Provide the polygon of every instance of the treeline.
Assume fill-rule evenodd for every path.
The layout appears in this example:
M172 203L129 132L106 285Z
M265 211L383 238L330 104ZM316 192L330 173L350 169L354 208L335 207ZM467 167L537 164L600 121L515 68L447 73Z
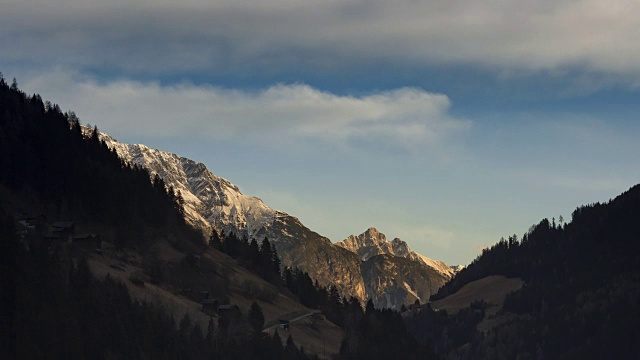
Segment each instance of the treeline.
M416 312L411 312L404 318L408 331L422 343L429 344L433 347L435 353L439 355L443 358L447 358L453 350L460 348L467 344L477 344L482 337L482 333L477 330L477 325L485 318L485 309L487 305L483 300L473 301L470 307L463 309L456 313L449 314L446 310L441 310L437 311L428 306L422 308Z
M0 74L0 170L0 184L10 192L35 204L42 210L30 216L46 215L51 220L73 220L79 223L100 223L113 230L112 239L118 247L131 246L140 246L157 236L162 236L175 242L203 242L201 234L185 223L179 194L175 194L167 188L159 176L151 181L148 170L125 163L99 139L97 127L88 138L83 135L81 125L76 115L71 111L63 113L58 105L43 101L38 94L29 96L20 90L15 79L10 86Z
M235 233L231 232L225 236L220 236L214 228L211 234L208 245L238 260L242 266L259 274L262 278L271 283L278 286L283 285L280 278L281 262L275 246L265 237L259 246L255 238L250 241L245 237L239 238Z
M344 315L344 327L346 335L341 345L340 354L341 359L375 360L402 359L416 360L433 359L437 358L430 346L416 342L407 330L399 312L391 309L375 309L372 300L368 300L364 313L359 304L351 303Z
M545 219L531 229L519 240L514 235L484 251L477 259L442 288L432 299L440 299L456 291L469 282L491 275L518 276L526 282L523 288L507 296L503 308L514 316L514 320L476 337L460 356L468 358L584 358L634 358L640 351L640 328L636 325L640 317L640 254L640 184L605 204L598 203L577 208L573 213L571 223Z

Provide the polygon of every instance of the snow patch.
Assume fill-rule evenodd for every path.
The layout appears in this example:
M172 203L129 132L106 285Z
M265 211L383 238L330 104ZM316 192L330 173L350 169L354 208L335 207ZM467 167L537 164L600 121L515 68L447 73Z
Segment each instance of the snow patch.
M404 288L412 295L418 299L420 299L420 298L416 292L414 291L410 285L403 281Z

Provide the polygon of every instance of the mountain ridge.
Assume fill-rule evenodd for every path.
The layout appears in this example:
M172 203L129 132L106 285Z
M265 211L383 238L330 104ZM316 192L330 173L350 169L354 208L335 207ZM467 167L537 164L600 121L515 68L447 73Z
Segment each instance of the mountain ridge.
M343 295L356 297L362 301L372 298L377 306L398 308L405 303L411 303L417 299L423 302L455 273L445 264L414 253L403 240L397 239L391 242L384 241L390 246L388 251L380 252L391 256L386 261L391 266L370 266L379 263L380 259L367 265L357 253L339 244L334 244L327 238L309 229L297 218L282 211L269 208L260 198L243 194L238 187L226 179L215 175L203 164L181 156L149 147L142 144L124 144L105 133L100 133L101 139L125 162L146 168L153 176L158 175L185 201L183 206L186 221L210 234L211 227L223 235L233 233L240 237L261 241L266 237L275 245L284 266L295 267L307 272L323 286L335 285ZM411 286L387 280L398 275L392 271L412 266L417 269L417 280L410 280ZM397 265L397 256L412 262ZM380 282L389 284L390 288L376 286ZM385 295L385 291L395 294L391 297ZM85 132L93 131L85 128ZM415 292L414 287L421 291Z

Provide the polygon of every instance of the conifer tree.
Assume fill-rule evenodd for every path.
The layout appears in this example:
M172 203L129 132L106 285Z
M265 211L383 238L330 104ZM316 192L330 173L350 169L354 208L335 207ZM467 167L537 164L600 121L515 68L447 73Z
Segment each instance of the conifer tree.
M260 250L256 240L255 241L255 238L250 240L249 246L248 255L247 255L250 261L254 264L258 264L260 261Z
M259 304L254 301L251 306L248 315L248 320L250 325L255 332L255 333L260 334L263 328L265 319L262 309Z
M291 335L289 335L286 341L285 347L284 350L285 354L288 359L294 359L296 358L298 354L298 350L295 344Z
M222 242L218 233L215 228L211 228L211 234L209 240L209 245L213 247L214 249L222 251Z

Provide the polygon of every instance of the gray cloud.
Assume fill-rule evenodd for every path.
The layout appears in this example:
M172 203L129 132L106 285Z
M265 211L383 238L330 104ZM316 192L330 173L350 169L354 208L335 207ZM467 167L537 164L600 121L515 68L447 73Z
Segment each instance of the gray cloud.
M637 79L640 74L640 46L636 34L639 24L640 3L636 1L604 2L596 0L570 1L517 1L491 0L479 2L444 1L325 1L319 2L280 0L262 2L189 0L178 2L144 0L107 2L70 0L51 1L37 0L26 2L18 1L4 4L0 15L1 47L6 49L0 57L3 62L52 62L63 66L106 67L136 71L221 71L251 67L287 66L301 63L305 66L332 68L351 62L382 61L399 64L446 63L478 65L490 68L528 71L555 70L578 67L590 72L609 74L619 79L631 76Z
M281 84L253 92L187 84L164 86L158 84L123 80L101 83L74 73L59 70L27 77L24 88L34 90L62 105L72 107L84 122L94 123L114 135L121 134L167 138L232 138L274 142L281 141L295 142L303 138L348 147L356 141L375 141L398 147L439 146L467 132L472 123L449 115L450 102L446 95L434 94L412 88L403 88L362 96L343 96L321 91L303 84Z

